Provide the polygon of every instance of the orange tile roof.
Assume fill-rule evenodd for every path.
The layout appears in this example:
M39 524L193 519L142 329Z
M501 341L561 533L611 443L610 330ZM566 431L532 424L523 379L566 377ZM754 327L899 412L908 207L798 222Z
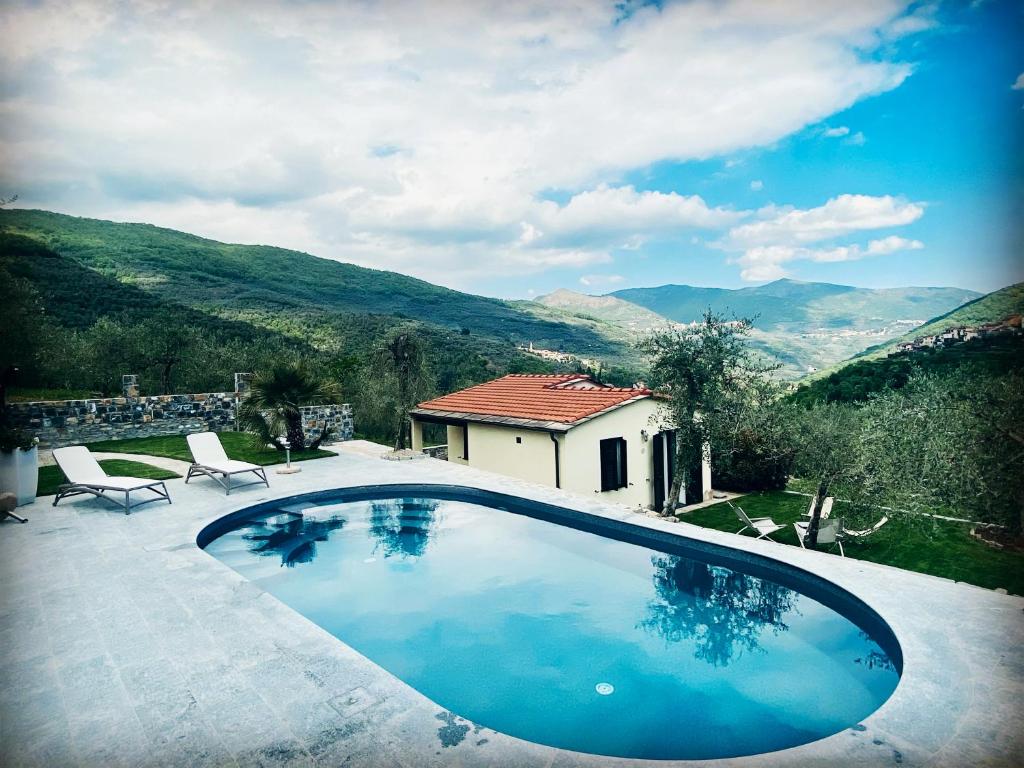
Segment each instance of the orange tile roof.
M570 424L607 409L652 394L649 389L613 388L578 389L561 386L573 381L589 381L589 377L580 374L547 375L513 374L418 404L420 409L548 421Z

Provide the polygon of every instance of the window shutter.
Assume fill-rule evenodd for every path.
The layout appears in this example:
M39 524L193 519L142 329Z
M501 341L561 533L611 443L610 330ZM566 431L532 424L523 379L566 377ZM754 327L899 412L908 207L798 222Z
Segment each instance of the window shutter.
M614 465L614 447L611 441L603 439L600 443L600 457L601 491L607 491L612 489Z
M621 488L628 486L627 473L626 441L622 438L616 439L616 446L619 460L618 465L619 470L616 487Z

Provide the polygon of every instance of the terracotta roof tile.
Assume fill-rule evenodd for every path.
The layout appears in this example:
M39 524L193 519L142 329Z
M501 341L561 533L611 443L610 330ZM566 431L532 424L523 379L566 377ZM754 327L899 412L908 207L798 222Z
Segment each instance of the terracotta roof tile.
M635 398L650 395L651 391L646 389L612 388L579 389L563 386L572 381L587 382L589 378L580 374L547 375L513 374L418 404L420 409L530 419L570 424L609 408L623 404Z

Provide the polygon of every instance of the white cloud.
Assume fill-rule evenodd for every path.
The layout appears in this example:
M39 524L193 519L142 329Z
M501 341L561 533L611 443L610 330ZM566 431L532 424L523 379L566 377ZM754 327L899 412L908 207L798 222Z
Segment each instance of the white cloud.
M845 194L831 199L821 206L806 210L769 206L760 212L761 220L738 226L729 231L725 239L730 246L749 247L764 244L801 244L822 241L851 234L859 231L905 225L917 220L924 212L923 204L910 202L897 197Z
M584 286L590 287L619 284L625 281L625 277L617 274L590 274L579 277L579 283Z
M752 180L749 186L752 191L759 191L763 190L764 184L762 180Z
M884 33L887 38L894 39L920 33L938 27L937 15L939 2L926 2L917 5L908 13L897 19L885 29Z
M835 246L828 248L808 248L776 245L772 246L760 246L748 249L735 260L742 266L741 279L749 281L765 281L777 279L788 274L783 265L793 261L802 260L824 263L853 261L872 256L886 255L901 251L923 249L925 244L917 240L910 240L895 236L890 236L882 239L870 241L865 249L856 244Z
M921 241L908 239L897 236L888 236L888 237L872 241L868 244L867 253L870 255L883 255L899 251L924 249L924 245Z
M574 195L563 207L549 201L537 205L535 213L546 236L561 240L590 239L597 238L607 241L628 240L632 237L646 237L693 228L720 228L736 222L743 214L720 208L710 208L700 196L689 196L653 191L637 192L633 186L612 187L600 184L597 188Z
M833 128L826 128L822 133L823 136L829 138L843 137L850 133L850 129L846 126L840 126Z
M1024 89L1024 72L1022 72L1017 78L1011 87L1012 90L1020 90Z
M907 25L904 1L770 4L744 0L645 7L616 24L613 3L426 3L409 0L386 4L202 3L25 2L7 3L0 25L0 188L19 193L24 204L121 219L144 220L232 240L275 242L331 257L410 272L439 282L468 285L479 275L605 262L611 249L630 248L692 228L719 229L734 225L741 214L674 191L642 192L615 182L624 172L664 160L703 159L770 144L904 81L911 66L892 60L881 42ZM553 189L569 195L563 206L543 199Z
M856 146L863 146L866 142L866 137L862 132L858 131L844 140L845 144Z
M855 243L836 243L817 245L867 231L907 225L917 220L924 212L923 204L910 202L891 196L841 195L818 207L804 210L769 206L759 212L761 220L734 227L716 246L740 254L733 259L742 267L741 279L752 281L772 280L786 275L785 263L801 260L823 263L851 261L871 256L881 256L901 251L922 249L924 245L919 241L892 235L869 241L865 247Z

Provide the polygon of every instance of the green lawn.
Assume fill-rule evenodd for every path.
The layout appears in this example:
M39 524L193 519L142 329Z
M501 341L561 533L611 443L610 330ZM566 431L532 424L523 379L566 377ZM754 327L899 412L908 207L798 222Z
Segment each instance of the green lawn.
M139 462L127 460L112 459L99 462L105 471L111 476L125 476L161 480L179 478L180 474ZM56 465L40 466L39 471L37 496L44 496L56 494L60 485L65 482L62 473Z
M141 454L177 459L191 463L192 459L184 436L160 436L96 442L88 444L88 448L93 451ZM254 448L251 434L239 432L220 432L219 437L229 458L262 465L284 463L284 452L266 448ZM314 450L292 451L290 460L299 461L334 456L331 452L318 449Z
M987 588L1004 588L1013 594L1024 595L1024 554L994 549L968 536L970 525L937 520L932 525L909 522L896 517L865 542L844 544L847 556L973 584ZM771 537L780 543L799 546L792 523L802 519L810 500L804 496L779 492L766 492L744 496L737 502L750 517L769 517L786 527ZM725 502L691 512L678 514L680 519L701 526L735 533L742 525ZM837 503L832 516L842 516L842 503Z

